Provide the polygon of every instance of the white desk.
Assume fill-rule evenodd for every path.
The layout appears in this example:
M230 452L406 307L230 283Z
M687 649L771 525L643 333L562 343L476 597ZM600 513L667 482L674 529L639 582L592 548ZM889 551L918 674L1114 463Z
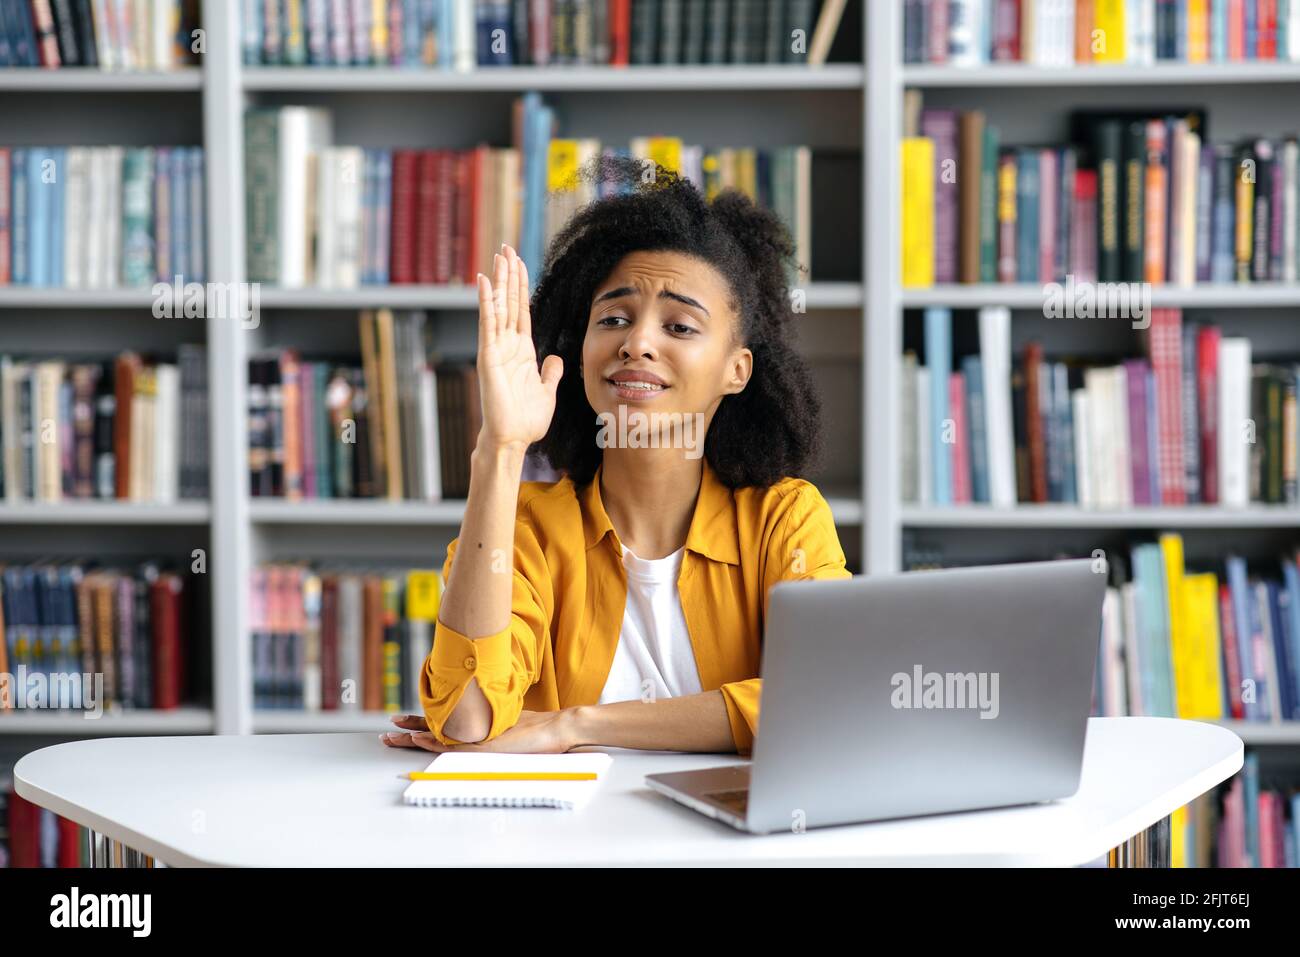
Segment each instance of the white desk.
M546 809L442 809L405 806L399 799L405 784L394 775L427 766L431 753L385 747L370 733L112 738L55 745L24 756L13 769L17 794L169 865L302 866L629 865L879 865L1072 866L1095 860L1241 769L1243 742L1231 731L1205 723L1155 718L1090 718L1081 788L1071 799L1053 803L761 836L745 835L652 792L643 783L645 774L736 762L738 757L603 749L614 755L612 776L589 806L577 813Z

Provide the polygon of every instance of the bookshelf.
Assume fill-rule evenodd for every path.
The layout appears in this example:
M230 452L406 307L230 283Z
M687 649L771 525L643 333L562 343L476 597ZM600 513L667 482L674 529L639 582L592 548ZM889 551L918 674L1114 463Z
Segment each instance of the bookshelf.
M1013 143L1060 139L1062 119L1072 106L1124 104L1138 85L1146 98L1173 105L1203 103L1225 136L1290 123L1300 63L1254 63L1056 68L903 66L901 3L877 0L862 6L861 63L797 66L484 68L466 73L380 68L245 67L240 60L239 3L205 3L203 67L166 74L116 74L90 70L0 71L10 140L148 143L175 139L205 146L208 235L208 277L233 283L244 280L243 113L248 106L323 105L335 110L335 143L422 147L508 141L510 99L524 90L539 90L566 114L565 135L596 135L616 141L657 129L694 141L769 145L798 141L847 158L830 181L814 180L814 194L853 195L845 275L808 286L807 347L820 371L836 468L822 483L854 567L872 575L899 571L904 535L915 530L966 550L994 540L1008 559L1065 539L1114 543L1135 530L1187 529L1210 545L1242 534L1254 541L1293 540L1300 514L1282 509L1142 508L1119 512L1059 507L939 510L902 504L899 479L898 366L907 311L931 305L951 306L956 327L983 305L1010 305L1014 328L1042 305L1039 285L901 289L899 166L903 90L920 87L933 105L986 109ZM354 339L358 309L427 309L439 334L472 355L476 296L470 287L404 285L335 290L263 288L257 329L229 320L153 320L149 289L79 290L0 288L1 349L57 341L32 315L101 344L126 335L133 345L172 322L170 335L204 341L209 362L210 501L156 507L109 503L0 507L0 524L24 526L0 551L27 554L47 550L187 553L207 547L213 621L213 708L154 715L109 716L99 726L123 733L234 733L380 729L387 723L383 714L253 712L247 592L248 571L262 562L301 558L331 561L383 559L438 568L462 515L463 502L279 501L249 497L246 452L247 359L260 348ZM1151 305L1231 311L1232 322L1284 342L1300 302L1300 284L1258 284L1155 288ZM1231 724L1250 743L1300 746L1300 728ZM0 724L0 735L81 733L70 724L24 717Z

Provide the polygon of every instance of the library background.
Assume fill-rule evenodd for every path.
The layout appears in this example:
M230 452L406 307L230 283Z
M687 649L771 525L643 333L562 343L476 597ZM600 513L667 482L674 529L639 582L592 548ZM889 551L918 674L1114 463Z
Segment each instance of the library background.
M799 336L828 406L827 456L818 475L854 573L1092 555L1111 579L1099 639L1094 713L1170 716L1224 722L1247 742L1244 771L1172 817L1174 866L1295 866L1300 855L1300 505L1297 490L1300 265L1296 92L1300 90L1300 3L1295 0L113 0L4 0L0 27L0 672L15 675L0 706L0 865L60 867L87 859L79 828L14 796L9 771L24 752L84 736L384 730L388 711L418 710L415 682L437 612L441 560L460 523L476 420L474 277L504 240L538 270L547 238L594 193L571 174L604 150L656 160L709 191L740 188L784 217L807 271L792 282L805 307ZM91 721L92 688L49 675L103 674Z

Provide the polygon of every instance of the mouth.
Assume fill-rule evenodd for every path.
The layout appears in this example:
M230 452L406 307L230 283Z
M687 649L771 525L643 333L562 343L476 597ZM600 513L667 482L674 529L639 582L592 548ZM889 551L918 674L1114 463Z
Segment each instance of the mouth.
M660 382L653 382L631 379L615 379L611 378L606 380L619 396L626 399L641 399L650 398L661 394L671 388Z

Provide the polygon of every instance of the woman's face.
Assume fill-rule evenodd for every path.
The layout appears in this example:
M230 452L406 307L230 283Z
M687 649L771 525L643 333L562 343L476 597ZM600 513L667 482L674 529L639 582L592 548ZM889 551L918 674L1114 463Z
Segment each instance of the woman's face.
M739 319L729 305L729 291L725 280L712 266L693 257L669 251L637 251L624 257L595 291L583 345L582 364L585 393L594 411L618 416L618 406L627 406L627 412L703 414L706 430L723 396L742 391L752 371L752 353L740 343Z

